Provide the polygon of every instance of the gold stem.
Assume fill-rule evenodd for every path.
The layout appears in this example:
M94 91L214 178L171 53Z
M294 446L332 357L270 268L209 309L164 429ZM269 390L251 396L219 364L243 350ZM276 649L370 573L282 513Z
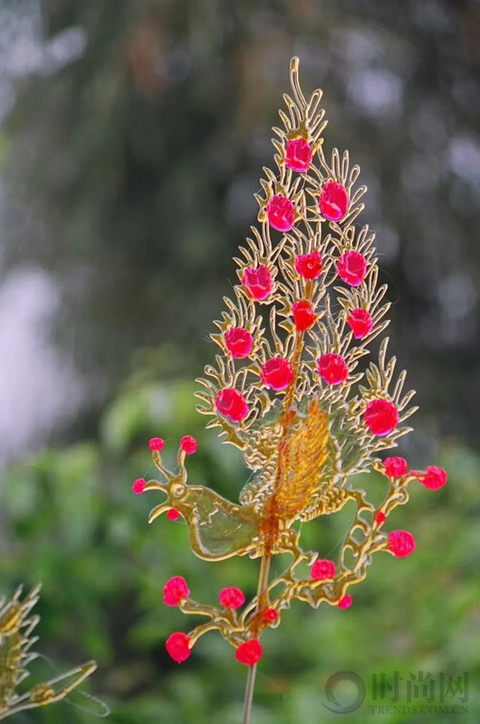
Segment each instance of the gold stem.
M254 689L256 674L257 665L255 664L249 668L246 687L244 704L243 719L243 724L250 724Z
M257 664L255 664L249 668L245 693L243 719L243 724L250 724L254 689L256 676ZM257 592L257 601L256 612L258 613L262 607L263 595L267 589L271 559L270 555L266 556L262 556L260 568Z
M279 447L281 451L286 442L289 430L288 413L294 398L298 368L300 363L303 346L304 332L297 332L292 359L293 365L293 379L285 397L283 415L281 419L282 431ZM259 613L268 601L268 583L271 559L270 545L265 551L261 559L255 613ZM249 668L246 686L243 717L243 724L250 724L257 665L255 664ZM274 500L281 478L281 455L279 455L279 465L274 485L273 496ZM307 298L311 297L311 287L307 286Z

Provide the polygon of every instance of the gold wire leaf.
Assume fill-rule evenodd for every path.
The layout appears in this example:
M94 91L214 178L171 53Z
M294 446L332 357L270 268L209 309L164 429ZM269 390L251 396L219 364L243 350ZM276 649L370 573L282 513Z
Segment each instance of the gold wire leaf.
M31 634L41 618L37 615L30 615L33 608L39 599L40 584L22 599L22 587L18 588L10 600L1 599L0 604L0 720L26 710L54 703L63 699L96 670L96 663L91 661L45 683L39 684L23 694L18 692L18 687L29 674L28 665L38 655L30 650L39 638Z

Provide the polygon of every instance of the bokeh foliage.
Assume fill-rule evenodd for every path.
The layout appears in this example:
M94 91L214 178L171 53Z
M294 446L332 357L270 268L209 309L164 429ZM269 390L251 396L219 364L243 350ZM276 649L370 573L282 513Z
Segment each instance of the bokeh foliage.
M193 407L192 387L182 382L167 386L142 379L127 385L102 416L98 441L81 441L65 449L50 448L9 468L0 504L10 545L0 564L0 580L28 585L43 580L41 650L66 666L87 656L97 657L101 668L90 685L112 706L111 720L120 724L168 722L237 722L240 716L245 670L234 660L233 651L217 634L209 634L197 645L188 664L178 668L164 652L164 641L171 630L188 626L180 613L163 605L161 589L168 576L185 575L194 596L213 603L223 585L238 585L250 595L255 593L258 562L239 558L212 565L195 559L188 548L185 525L162 518L149 528L145 520L155 496L133 496L129 487L135 475L154 473L145 441L169 422L167 444L174 455L178 438L186 430L199 437L199 452L188 461L191 478L234 498L245 479L240 456L203 431ZM398 670L404 678L421 670L454 674L470 673L470 712L461 721L475 721L478 716L475 700L480 664L476 637L474 595L479 583L478 483L480 458L457 443L446 444L438 461L452 472L448 486L437 493L413 486L411 504L394 512L392 526L411 530L417 538L417 552L406 560L378 555L365 582L353 590L354 606L345 612L325 605L315 611L297 601L278 629L265 637L265 656L260 671L254 721L263 724L273 722L336 721L338 716L323 708L325 682L334 671L349 669L362 675L371 693L371 674ZM307 524L308 545L333 558L351 511ZM28 716L28 720L52 723L90 721L90 715L63 703ZM363 481L373 498L381 496L385 480L371 473ZM76 694L75 703L95 711L97 707ZM363 708L348 721L364 721L367 715ZM383 721L425 721L412 717L379 719ZM436 715L435 720L448 722L452 715ZM38 664L47 676L49 665Z
M165 722L229 724L240 720L245 670L235 663L232 650L215 634L202 639L188 663L180 668L170 662L162 645L170 630L187 626L183 616L162 604L161 587L170 574L186 575L194 597L213 601L222 585L237 585L254 594L258 564L244 559L209 565L190 555L183 524L160 520L150 528L145 522L152 496L133 497L131 480L153 470L146 444L151 435L164 435L172 454L182 434L196 434L200 450L188 463L192 478L234 498L246 480L239 456L203 430L204 420L194 412L192 379L214 352L204 339L235 276L232 258L255 216L259 169L271 160L270 132L287 78L289 56L299 54L304 88L324 87L329 144L349 149L368 186L366 219L378 232L378 246L393 308L392 347L408 370L421 410L413 421L419 432L403 449L414 468L435 462L449 470L449 485L435 494L417 486L407 508L395 511L394 525L414 532L419 548L409 560L378 556L348 611L296 604L276 632L266 636L254 715L255 724L337 721L321 704L325 680L338 669L352 669L368 681L372 672L471 672L470 712L461 721L478 721L473 695L479 684L478 619L474 604L478 581L478 515L479 283L478 171L480 99L477 2L346 0L268 0L233 3L220 0L47 0L43 5L44 31L49 38L73 25L85 28L88 43L83 57L58 72L25 79L2 137L3 176L13 203L2 229L4 270L38 264L54 277L61 293L62 313L54 321L54 340L93 382L86 415L56 435L45 449L29 452L7 466L0 490L0 588L9 594L16 584L43 582L41 649L63 667L94 656L101 666L90 687L112 705L111 721L120 724ZM309 545L332 557L344 531L342 517L308 524ZM23 716L23 721L53 724L93 721L88 713L61 704ZM372 721L426 721L425 716L374 715ZM364 709L345 719L356 723L369 718ZM378 490L383 483L371 474L364 485ZM39 661L41 674L52 676L51 664ZM76 695L75 703L96 708Z

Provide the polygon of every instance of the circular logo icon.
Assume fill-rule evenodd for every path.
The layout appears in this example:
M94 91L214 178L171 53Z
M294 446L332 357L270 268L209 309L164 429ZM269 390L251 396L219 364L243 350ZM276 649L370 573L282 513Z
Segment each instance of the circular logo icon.
M365 699L366 689L364 681L357 673L350 671L339 671L330 676L325 685L325 693L328 703L322 702L324 706L332 712L342 714L352 713L360 707Z

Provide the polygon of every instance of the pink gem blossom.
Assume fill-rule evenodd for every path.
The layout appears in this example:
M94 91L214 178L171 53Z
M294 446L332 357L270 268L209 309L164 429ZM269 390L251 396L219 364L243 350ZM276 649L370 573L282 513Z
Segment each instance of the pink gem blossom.
M273 286L273 281L269 270L267 266L262 264L255 268L253 267L247 267L243 273L242 282L252 299L259 301L266 299L271 293Z
M140 478L136 480L135 480L132 486L132 491L136 494L142 494L146 485L146 481L144 478Z
M181 663L187 659L191 655L190 641L189 637L183 632L175 632L170 635L165 644L167 652L176 663Z
M267 216L270 226L278 231L285 232L290 230L293 228L295 220L295 211L293 203L286 196L279 194L272 196L267 205Z
M248 330L241 327L232 327L226 331L224 337L225 343L232 357L236 359L243 359L249 356L253 347L253 336Z
M366 275L367 269L366 261L363 255L356 251L350 251L342 254L337 263L337 270L338 274L342 280L351 286L359 286L364 280Z
M169 606L178 606L181 601L190 595L190 591L184 577L176 576L169 579L163 588L163 593L164 603Z
M329 181L324 184L320 195L319 202L320 212L325 219L336 221L341 220L345 215L348 209L349 197L345 188L340 184L334 181Z
M416 546L415 540L412 534L407 531L399 530L391 531L388 538L388 549L397 557L405 557L411 554L414 550Z
M299 173L306 172L312 163L312 150L310 144L303 138L299 138L287 141L286 150L285 165L289 168Z
M185 453L189 455L195 453L197 446L197 441L193 436L188 435L181 438L180 443L180 447Z
M293 379L293 372L290 364L287 359L278 356L266 361L263 365L261 371L261 378L264 384L275 390L281 390L287 387Z
M219 601L221 605L231 609L237 609L245 603L245 596L242 590L235 587L231 587L222 589L219 594Z

